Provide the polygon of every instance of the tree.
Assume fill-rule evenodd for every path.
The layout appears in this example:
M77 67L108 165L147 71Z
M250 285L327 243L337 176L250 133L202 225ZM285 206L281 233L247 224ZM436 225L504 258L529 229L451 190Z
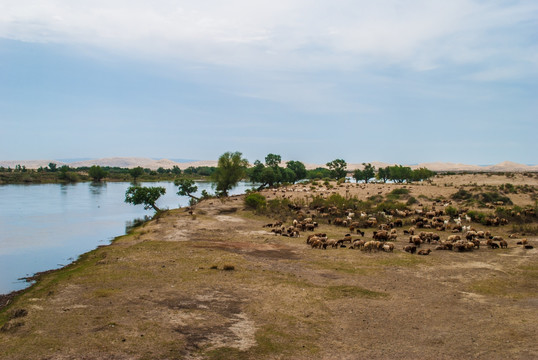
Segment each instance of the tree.
M278 169L275 169L271 167L265 167L262 171L260 175L260 179L262 183L263 186L267 185L267 186L271 187L277 182L279 177L277 173Z
M435 172L432 171L426 168L419 168L412 171L412 177L413 181L421 181L426 180L434 176L435 176Z
M413 173L412 174L412 169L409 167L405 167L401 165L397 165L395 166L390 166L388 167L389 171L389 179L394 181L398 183L402 183L405 181L409 182L412 181Z
M293 161L288 161L286 167L294 172L295 176L292 182L294 183L298 181L306 178L307 174L307 172L305 166L302 162L298 161L294 161L292 160Z
M353 176L356 180L357 183L360 180L364 180L367 184L369 180L375 176L375 167L373 167L369 162L368 164L362 163L363 167L364 167L362 171L358 169L354 171L354 175Z
M107 175L107 171L104 170L104 169L97 165L93 165L88 171L88 175L95 181L99 181L106 177Z
M136 179L142 175L144 174L144 170L142 167L138 166L138 167L133 168L129 170L129 174L132 176L134 181L136 182Z
M180 175L181 173L181 169L176 165L174 165L172 169L172 173L176 175Z
M388 166L384 168L379 168L377 173L376 178L383 181L385 184L390 177L390 170Z
M227 152L219 157L218 166L212 176L218 194L224 196L228 196L228 191L234 187L246 174L246 168L248 164L248 160L244 159L241 152Z
M256 160L253 166L247 170L247 173L250 179L250 181L258 183L263 183L261 175L262 175L262 171L265 169L265 165L258 160ZM263 184L262 187L264 186Z
M332 178L337 179L345 178L347 174L347 163L342 159L336 159L332 161L327 163L326 165L331 171Z
M268 166L274 168L278 167L281 162L281 155L269 154L265 157L265 162L266 166Z
M198 191L198 187L196 186L194 181L190 179L176 179L174 182L175 185L179 187L179 191L177 193L178 195L183 196L188 196L197 201L201 200L200 199L192 194L197 192Z
M57 164L51 162L51 163L48 164L49 171L52 172L56 172L57 170Z
M161 210L156 206L156 202L160 196L165 194L166 190L164 187L150 187L134 186L130 186L127 190L125 196L125 202L135 205L143 204L146 210L153 208L155 211L160 212Z

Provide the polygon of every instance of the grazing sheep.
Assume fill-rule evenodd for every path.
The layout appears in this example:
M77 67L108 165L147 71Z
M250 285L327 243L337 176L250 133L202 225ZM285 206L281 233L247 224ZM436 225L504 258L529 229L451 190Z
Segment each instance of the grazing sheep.
M388 252L393 252L394 248L394 244L392 243L385 243L382 248L383 251Z
M452 235L448 237L447 240L453 243L459 240L461 240L461 237L458 235Z
M499 243L500 247L503 248L508 248L508 244L507 241L503 240L500 240Z
M329 246L333 248L337 248L339 244L339 241L338 241L334 239L328 239L326 242L326 246L329 247Z
M407 245L405 246L404 246L403 250L412 254L414 254L415 253L417 249L416 246L412 245Z
M313 248L326 249L327 245L326 243L322 241L318 238L311 242L311 247Z
M494 240L490 238L490 239L487 240L487 245L492 249L498 249L499 247L500 246L496 243L492 241Z
M410 243L414 244L416 247L420 247L421 242L422 244L422 239L417 235L413 235L415 236L411 236L409 242Z
M350 245L350 249L356 249L354 248L362 249L364 247L365 243L365 241L361 239L362 240L357 240L353 241L353 243L351 247Z
M423 250L419 250L417 254L420 255L429 255L431 251L431 249L424 250L423 248Z
M385 241L389 239L389 235L388 231L384 230L379 230L381 231L374 231L373 236L374 239L377 240L381 240Z
M368 251L370 252L375 249L376 251L377 249L377 242L375 241L369 241L365 243L362 249L364 251Z
M473 231L469 231L471 230L467 231L466 235L465 236L467 240L471 241L476 237L478 236L477 232Z

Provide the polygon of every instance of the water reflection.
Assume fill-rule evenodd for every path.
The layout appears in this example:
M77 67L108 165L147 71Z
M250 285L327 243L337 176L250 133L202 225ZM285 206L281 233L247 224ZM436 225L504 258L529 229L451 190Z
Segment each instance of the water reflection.
M105 191L107 186L106 182L93 182L91 183L90 183L89 187L91 194L96 196L100 195Z
M152 216L145 215L143 218L138 218L128 221L126 221L125 229L125 233L127 234L133 229L139 226L152 219Z

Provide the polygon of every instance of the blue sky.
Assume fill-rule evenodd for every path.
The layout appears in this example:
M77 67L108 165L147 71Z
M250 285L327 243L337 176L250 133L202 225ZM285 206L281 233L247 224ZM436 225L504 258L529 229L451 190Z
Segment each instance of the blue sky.
M538 164L538 1L462 1L390 0L368 1L355 0L217 1L133 0L129 1L2 0L0 8L0 160L91 158L122 156L213 160L226 151L240 151L252 162L270 153L309 163L325 163L339 157L350 163L381 161L407 164L438 161L488 165L507 160L530 164Z

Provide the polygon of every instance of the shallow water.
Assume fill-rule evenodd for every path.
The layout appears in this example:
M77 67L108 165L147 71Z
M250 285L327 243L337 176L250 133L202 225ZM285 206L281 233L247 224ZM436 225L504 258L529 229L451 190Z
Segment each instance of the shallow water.
M144 210L143 205L132 205L124 202L126 189L132 184L125 182L110 182L108 183L45 184L19 185L0 185L0 294L22 289L28 286L26 282L17 279L33 275L34 273L64 266L76 259L79 255L103 245L109 244L112 239L125 233L126 229L134 220L153 215L154 210ZM166 188L166 194L159 199L157 206L162 209L170 209L188 205L189 198L176 195L178 189L172 182L159 182L157 183L142 183L141 186L162 186ZM230 194L240 194L253 185L241 182ZM203 190L213 193L210 182L197 182L199 193Z

